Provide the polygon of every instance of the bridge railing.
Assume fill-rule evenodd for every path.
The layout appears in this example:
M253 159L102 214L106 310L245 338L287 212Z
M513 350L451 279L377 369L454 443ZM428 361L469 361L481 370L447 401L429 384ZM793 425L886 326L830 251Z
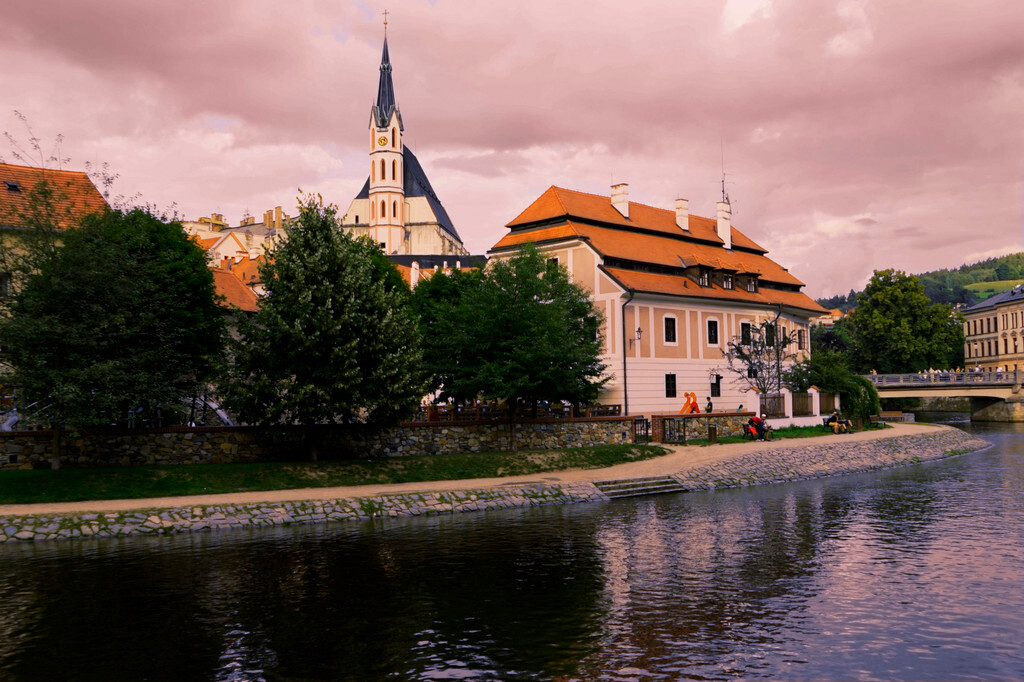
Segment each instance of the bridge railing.
M1019 385L1022 377L1020 370L1000 371L938 371L909 374L874 374L865 376L880 388L888 387L907 386L920 387L924 385L946 386L958 384Z

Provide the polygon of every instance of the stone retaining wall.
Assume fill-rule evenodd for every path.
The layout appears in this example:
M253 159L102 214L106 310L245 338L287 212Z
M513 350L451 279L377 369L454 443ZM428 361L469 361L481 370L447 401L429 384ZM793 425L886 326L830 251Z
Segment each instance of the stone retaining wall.
M129 466L139 465L225 463L296 460L305 458L305 450L298 438L298 432L285 433L273 441L263 437L256 429L244 427L177 427L168 429L94 430L65 435L60 461L53 459L53 432L47 431L0 433L0 469ZM428 422L404 424L377 434L367 434L357 428L323 427L318 430L320 458L325 459L359 456L426 455L430 454L508 450L508 425L504 422ZM516 424L516 445L522 449L556 449L632 442L631 417L593 417L573 419L524 421Z
M0 516L0 542L35 541L95 536L110 537L144 534L152 535L220 529L441 514L469 511L572 503L608 499L590 482L567 484L512 484L491 489L390 494L345 499L275 503L194 506L145 511L59 515ZM708 466L676 473L675 477L690 490L702 490L793 481L898 467L986 448L990 444L953 428L940 428L933 433L904 436L882 437L874 440L842 442L842 435L804 447L769 447Z

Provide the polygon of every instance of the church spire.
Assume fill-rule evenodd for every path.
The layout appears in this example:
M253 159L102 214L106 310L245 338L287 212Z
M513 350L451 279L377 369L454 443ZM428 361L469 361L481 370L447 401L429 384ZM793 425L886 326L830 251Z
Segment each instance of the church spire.
M377 99L373 109L374 116L379 127L386 127L391 117L392 113L398 110L394 92L392 76L392 68L390 63L387 40L385 36L381 61ZM399 125L402 126L400 113L398 113Z

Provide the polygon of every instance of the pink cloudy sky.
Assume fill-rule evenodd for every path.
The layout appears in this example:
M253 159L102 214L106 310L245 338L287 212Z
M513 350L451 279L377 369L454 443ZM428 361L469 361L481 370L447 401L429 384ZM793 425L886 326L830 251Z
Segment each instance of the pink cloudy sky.
M1024 4L1018 0L718 0L599 2L594 0L390 1L389 39L396 91L410 143L471 252L482 253L502 236L505 225L551 184L606 195L612 182L629 182L632 200L670 209L678 195L690 199L693 213L713 216L724 162L737 225L807 284L814 298L862 287L873 269L890 267L919 272L1021 250L1024 184ZM0 130L27 137L13 110L26 114L48 153L58 132L72 169L82 169L85 161L106 162L121 175L114 190L163 206L174 203L189 220L218 211L236 225L246 210L257 216L276 205L294 207L297 189L318 192L344 210L368 174L367 123L376 88L383 31L380 2L166 2L54 0L14 3L3 12ZM0 156L13 163L9 148L0 144Z

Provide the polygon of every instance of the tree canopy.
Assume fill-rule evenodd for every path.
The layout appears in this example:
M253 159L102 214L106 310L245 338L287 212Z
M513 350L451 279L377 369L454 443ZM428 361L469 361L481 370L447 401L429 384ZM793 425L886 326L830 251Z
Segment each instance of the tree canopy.
M424 393L417 329L405 298L389 275L395 268L381 269L376 255L380 249L367 238L354 238L340 228L334 206L324 206L318 197L304 197L297 219L289 225L287 238L271 250L260 272L266 292L255 315L239 319L238 337L225 388L225 400L244 422L268 426L297 425L309 428L321 424L362 424L377 428L396 422L410 413ZM312 457L316 457L316 441L309 441Z
M892 269L875 272L864 292L858 295L858 306L850 318L854 341L852 349L852 364L855 371L866 373L873 369L880 373L918 372L930 368L948 368L963 364L963 340L962 321L946 304L932 304L926 295L923 286L917 277Z
M785 381L792 390L802 392L814 385L823 392L840 394L840 404L845 414L866 419L871 415L877 415L880 409L880 404L877 391L871 381L852 372L847 363L846 356L841 352L829 349L817 349L807 358L796 363L786 372Z
M606 366L600 361L602 317L593 306L587 291L571 281L565 268L546 261L533 245L527 245L520 254L507 260L493 260L477 285L470 280L437 283L439 288L451 286L459 292L450 298L458 304L434 306L439 331L447 337L444 346L449 352L435 354L431 374L442 379L444 395L459 399L481 398L501 400L508 405L511 425L520 406L538 401L564 401L580 404L594 401L606 379L601 378Z
M172 409L210 378L222 352L223 312L216 304L213 278L201 249L187 238L178 223L167 223L140 209L106 211L83 218L81 225L61 232L58 241L43 237L32 247L31 268L23 269L24 283L13 291L5 316L0 321L0 344L7 367L3 383L19 388L27 401L47 407L46 416L57 426L85 426L124 423L128 414L147 409Z

